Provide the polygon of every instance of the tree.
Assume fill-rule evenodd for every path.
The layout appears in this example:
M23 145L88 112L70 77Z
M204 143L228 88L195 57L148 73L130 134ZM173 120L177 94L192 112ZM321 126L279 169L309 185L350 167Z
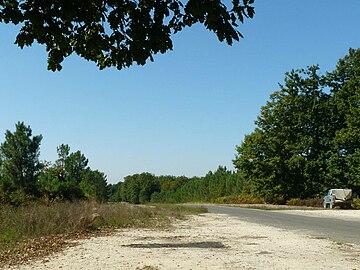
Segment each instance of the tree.
M90 199L94 199L100 202L105 202L108 198L108 193L106 177L104 173L97 171L99 170L92 171L94 170L87 169L84 173L81 181L79 185L82 190L83 191L86 198Z
M149 202L152 194L156 192L160 191L160 186L156 177L152 174L144 172L144 173L131 175L124 177L124 182L122 186L123 196L122 200L135 204L144 203Z
M268 156L271 150L268 146L272 145L265 140L266 138L265 132L256 127L255 131L248 135L246 135L242 143L237 148L237 154L235 160L233 161L235 168L237 168L240 175L244 181L244 187L242 191L245 193L253 194L267 197L271 196L274 197L279 196L282 192L279 185L274 180L275 177L274 172L274 167L276 164L276 158L273 162L269 162Z
M360 87L359 83L360 71L360 50L349 49L349 54L339 61L335 70L327 74L328 83L331 87L332 91L331 105L332 113L332 122L337 131L335 135L331 159L329 159L330 177L340 186L352 188L356 193L360 193L360 103Z
M1 154L0 156L0 204L6 202L6 200L7 202L6 185L3 178L2 171L2 163Z
M31 46L35 41L46 46L48 54L48 69L54 71L62 69L61 63L65 58L74 53L87 60L95 62L100 69L113 66L119 69L130 66L134 63L144 65L147 59L153 60L153 54L164 53L173 47L171 35L200 22L209 30L214 32L220 41L225 41L230 45L241 37L241 33L237 30L238 24L244 22L244 17L252 18L254 14L253 0L233 0L231 6L226 5L227 1L215 0L156 0L152 1L144 0L126 0L52 1L28 0L0 0L0 23L7 23L20 24L21 27L15 42L19 47Z
M76 199L80 199L84 197L84 191L79 184L83 181L85 174L90 170L87 166L89 160L79 151L72 153L70 151L70 147L66 144L61 144L57 149L59 159L56 160L54 165L47 168L40 174L38 181L39 188L43 195L50 201L56 198L72 200ZM85 183L91 182L92 177L89 176L89 180L84 182L84 186L89 187ZM88 189L87 190L90 195L94 195Z
M32 136L32 131L30 126L26 126L23 122L18 122L15 126L16 128L15 132L6 131L5 136L5 142L0 145L0 153L2 161L2 172L3 176L1 178L3 188L7 188L7 192L20 191L30 195L36 195L36 186L37 176L41 168L41 163L39 162L40 146L42 135Z
M113 202L118 202L122 201L122 190L123 182L119 182L116 184L109 184L107 185L108 195L108 201Z
M88 164L88 160L80 151L76 151L76 152L70 154L65 160L65 180L73 183L77 185L81 182L83 175L86 169Z
M80 186L80 183L87 169L88 159L79 151L74 152L70 154L70 147L67 145L60 145L58 149L59 159L55 162L59 166L57 171L61 173L58 176L61 182L60 189L61 193L61 197L69 200L78 199L82 198L84 194Z
M138 174L134 174L136 175L131 175L124 177L123 193L123 200L134 204L138 204L140 203L139 199L140 187L140 183L136 180L138 180Z
M233 163L243 177L250 193L267 197L282 196L286 199L300 197L309 197L320 194L331 187L344 188L352 188L356 193L360 193L360 89L359 85L360 71L360 50L349 49L349 54L339 61L335 71L319 76L317 66L310 67L306 70L293 71L286 74L284 86L280 85L280 90L272 94L268 103L261 109L261 113L256 122L257 127L254 132L246 136L244 141L237 149L238 154Z
M66 144L61 144L61 145L57 147L58 159L56 160L54 168L58 177L60 181L64 182L65 181L66 173L66 169L65 167L68 162L67 161L68 158L70 154L70 146Z
M283 197L284 199L313 196L322 192L327 176L327 161L329 157L335 132L331 122L331 113L328 105L329 97L324 90L325 85L323 76L318 75L318 66L313 66L305 70L299 70L286 73L285 80L285 85L280 85L280 90L275 92L271 95L270 100L262 109L257 121L257 129L251 134L246 137L244 142L238 149L238 155L234 163L240 172L251 185L252 191L259 195L271 198Z
M239 194L239 188L238 178L234 172L229 170L225 167L219 166L217 170L213 172L211 171L202 178L203 185L203 189L206 189L207 195L202 200L212 201L224 196L235 194Z

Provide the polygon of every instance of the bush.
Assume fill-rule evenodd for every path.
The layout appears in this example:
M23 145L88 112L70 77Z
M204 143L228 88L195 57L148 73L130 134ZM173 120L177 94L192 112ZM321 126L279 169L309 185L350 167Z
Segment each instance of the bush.
M322 207L323 203L323 200L320 198L312 198L304 199L295 198L288 200L286 203L286 205L295 206L299 206L316 207Z
M271 204L278 205L282 205L286 204L286 201L283 196L276 196L278 197L272 196L265 196L264 199L266 203Z
M351 206L353 209L359 209L360 211L360 198L355 198L354 197L353 202Z
M263 204L267 202L262 198L258 197L248 194L243 194L241 195L232 195L221 197L215 200L216 203L227 204Z

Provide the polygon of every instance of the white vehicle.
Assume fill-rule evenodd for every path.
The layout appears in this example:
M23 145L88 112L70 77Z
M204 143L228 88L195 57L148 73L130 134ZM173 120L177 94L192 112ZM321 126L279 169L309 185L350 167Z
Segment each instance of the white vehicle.
M327 194L323 199L323 204L324 208L329 208L331 209L335 207L335 206L339 206L341 208L350 208L352 203L352 190L350 189L330 189Z

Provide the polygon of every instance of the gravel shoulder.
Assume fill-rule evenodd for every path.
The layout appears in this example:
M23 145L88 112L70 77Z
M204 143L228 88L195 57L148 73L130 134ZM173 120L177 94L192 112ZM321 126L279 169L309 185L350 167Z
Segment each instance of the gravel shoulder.
M207 213L192 217L188 220L176 222L173 227L166 230L132 229L121 229L115 235L80 240L76 246L71 247L56 255L31 264L10 268L12 269L125 269L144 270L177 269L296 269L359 269L360 261L360 246L336 243L322 237L310 237L296 232L245 222L233 217L225 215ZM345 218L349 215L353 218L360 218L360 211L352 214L351 210L344 211L302 210L280 210L299 215L330 215Z

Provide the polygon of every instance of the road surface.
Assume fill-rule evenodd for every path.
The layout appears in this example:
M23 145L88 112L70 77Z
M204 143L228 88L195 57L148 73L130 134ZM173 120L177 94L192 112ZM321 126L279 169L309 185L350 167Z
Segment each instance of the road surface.
M351 243L360 245L360 220L347 220L335 218L307 216L283 213L280 211L274 211L253 209L236 207L218 206L212 206L206 205L210 213L228 214L226 215L234 216L244 221L266 225L289 230L299 231L315 237L325 237L340 243Z

